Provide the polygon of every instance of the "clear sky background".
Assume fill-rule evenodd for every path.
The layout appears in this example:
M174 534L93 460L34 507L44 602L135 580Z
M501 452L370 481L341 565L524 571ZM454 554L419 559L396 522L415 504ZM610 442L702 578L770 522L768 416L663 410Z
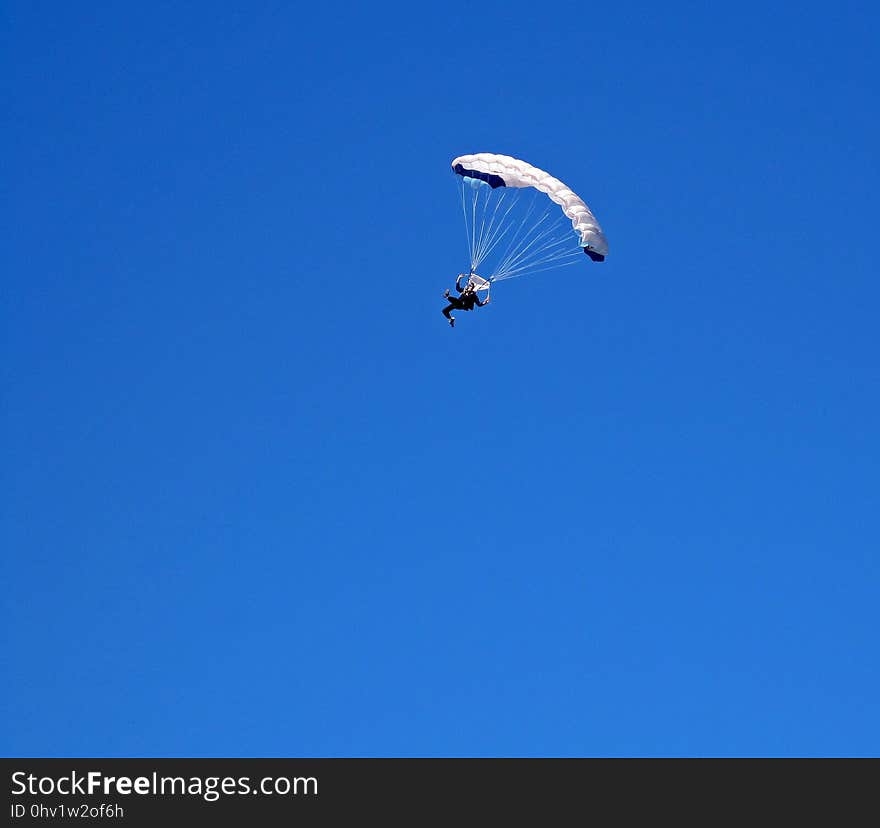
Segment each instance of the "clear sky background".
M2 754L36 756L797 756L880 754L880 485L880 361L878 357L878 5L874 3L477 3L473 4L2 3L2 332ZM500 283L488 308L461 315L453 331L441 316L442 292L468 263L451 158L480 150L514 154L555 173L586 199L609 236L608 261Z

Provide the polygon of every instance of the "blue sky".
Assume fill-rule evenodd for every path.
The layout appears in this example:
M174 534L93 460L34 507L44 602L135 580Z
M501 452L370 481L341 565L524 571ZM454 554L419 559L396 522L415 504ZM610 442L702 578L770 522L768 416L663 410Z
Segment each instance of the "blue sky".
M877 333L878 56L876 3L542 4L514 2L456 6L247 3L3 3L0 61L3 90L2 409L3 755L36 756L747 756L878 755L879 739L880 366ZM450 159L480 150L514 154L557 174L591 205L610 239L608 261L500 283L490 306L445 325L441 293L468 262Z

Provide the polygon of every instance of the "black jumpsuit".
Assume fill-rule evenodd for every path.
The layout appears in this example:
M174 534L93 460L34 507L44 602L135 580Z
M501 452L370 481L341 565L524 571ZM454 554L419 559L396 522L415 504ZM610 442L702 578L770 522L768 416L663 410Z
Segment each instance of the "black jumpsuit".
M473 309L475 305L481 307L487 303L479 300L476 290L468 290L467 286L463 291L459 286L461 277L456 280L456 289L461 294L457 297L449 296L449 305L442 310L443 315L450 320L450 310L462 310L469 311Z

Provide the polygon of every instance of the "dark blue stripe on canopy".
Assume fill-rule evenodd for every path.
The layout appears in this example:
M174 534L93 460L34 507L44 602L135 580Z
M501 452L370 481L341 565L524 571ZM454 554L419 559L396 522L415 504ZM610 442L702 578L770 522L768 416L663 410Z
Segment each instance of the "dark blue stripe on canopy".
M456 164L453 169L455 173L464 177L472 178L484 181L490 185L493 189L506 186L504 180L499 176L494 174L481 172L474 170L467 169L461 164Z

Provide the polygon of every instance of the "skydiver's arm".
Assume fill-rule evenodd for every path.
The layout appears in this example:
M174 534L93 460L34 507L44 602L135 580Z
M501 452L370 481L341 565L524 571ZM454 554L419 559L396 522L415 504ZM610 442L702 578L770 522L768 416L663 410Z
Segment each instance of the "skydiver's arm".
M456 282L456 290L460 293L461 293L463 289L460 283L460 282L462 278L468 278L466 274L461 274L457 277Z
M480 301L478 297L476 300L476 304L481 307L487 305L490 301L490 296L486 296L488 297L483 301Z

